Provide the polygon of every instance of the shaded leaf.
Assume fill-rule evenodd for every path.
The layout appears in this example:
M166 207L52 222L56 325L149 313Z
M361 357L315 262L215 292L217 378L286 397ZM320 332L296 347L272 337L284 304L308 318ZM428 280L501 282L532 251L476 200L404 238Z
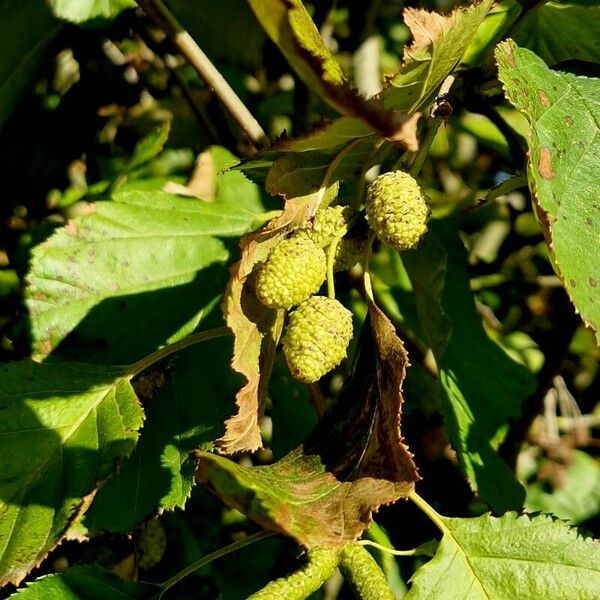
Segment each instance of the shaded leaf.
M530 50L536 54L548 65L554 65L563 61L578 60L600 63L600 43L598 33L600 29L600 5L594 0L588 2L550 2L540 3L530 10L513 31L512 36L517 44Z
M402 399L401 388L407 362L406 353L390 322L376 306L370 305L370 321L363 329L363 342L354 372L333 409L317 426L307 442L271 466L263 467L243 467L223 457L202 452L197 453L198 464L197 477L199 482L206 485L229 505L238 509L266 528L285 533L307 547L326 546L341 546L357 538L370 523L372 512L380 506L406 497L413 491L418 475L410 453L403 442L400 429Z
M132 8L136 6L134 0L49 0L52 8L57 17L77 23L98 17L111 18L115 16L123 10L127 8Z
M90 214L72 220L41 245L35 248L28 278L27 301L31 322L34 356L43 357L55 351L74 359L84 353L88 360L126 364L145 355L160 345L184 336L194 330L207 310L216 303L225 278L223 266L229 256L225 243L216 237L235 237L248 230L256 215L239 207L182 199L157 191L147 192L125 192L115 195L114 201L89 205Z
M413 284L420 322L435 356L444 393L443 411L448 432L471 484L498 513L521 507L524 499L524 491L512 472L496 452L492 442L509 419L520 414L522 402L535 388L535 380L529 371L509 358L485 333L470 288L466 253L456 231L456 224L450 221L446 223L431 223L431 230L441 237L443 245L431 232L417 251L403 253L402 258Z
M600 588L600 544L591 539L585 539L574 529L543 515L531 518L510 513L498 519L487 515L472 519L440 518L444 534L435 557L417 571L413 578L407 600L417 600L433 598L437 600L488 600L492 598L517 598L521 600L563 600L568 597L589 600L596 599Z
M504 37L511 26L522 12L522 7L518 0L502 0L504 1L494 3L473 37L461 60L461 64L469 66L481 65L484 61L487 65L489 55L497 42Z
M87 508L95 490L112 472L116 464L133 451L143 419L143 413L128 379L119 368L80 364L40 364L24 361L0 366L0 432L3 441L0 461L0 582L19 582L68 532L71 523L79 519Z
M448 15L442 15L422 9L408 8L404 10L404 19L413 36L413 44L405 49L402 66L398 72L390 78L380 96L386 107L408 112L427 107L433 100L445 78L457 67L465 51L492 5L492 0L483 0L458 8Z
M372 132L357 119L344 117L337 120L318 127L304 136L293 138L283 138L268 149L259 152L249 160L243 162L235 167L255 182L266 185L270 193L293 197L292 186L284 184L285 179L296 177L297 181L295 186L299 186L301 191L297 195L308 195L311 186L319 186L329 167L333 163L339 179L355 179L357 174L356 169L360 170L378 140ZM270 173L274 166L276 172ZM298 173L299 168L304 172Z
M339 65L323 41L317 29L300 0L248 0L259 21L269 36L281 50L289 63L308 86L318 93L341 113L364 120L372 129L413 151L417 149L416 126L418 115L408 116L400 112L386 110L377 99L366 100L350 87Z
M166 121L157 127L137 143L134 150L128 166L130 170L140 166L154 158L163 150L164 146L168 139L170 130L170 122Z
M113 475L99 491L85 517L84 524L92 531L114 531L129 532L152 514L177 507L183 508L190 495L194 481L194 468L188 454L195 448L210 446L222 432L224 420L230 410L237 382L229 371L231 352L231 339L218 339L192 347L179 356L176 364L162 388L161 374L148 374L147 379L133 385L139 390L157 385L160 389L155 393L150 389L150 397L143 397L146 414L144 429L139 443L117 474Z
M249 68L258 68L263 62L262 50L266 37L246 2L238 0L196 0L192 3L187 0L169 0L169 7L178 20L194 39L198 41L202 49L214 63L223 61L230 65L239 65Z
M0 13L2 17L0 24L0 54L3 58L0 62L0 128L8 118L19 97L34 81L38 69L45 57L46 47L61 27L61 23L54 19L52 13L45 3L38 0L25 0L17 2L10 0L0 0Z
M600 513L600 464L588 454L579 450L575 450L568 465L555 464L556 480L553 486L549 485L551 481L537 479L527 486L527 495L525 507L528 511L540 511L552 513L562 519L569 520L576 525ZM535 462L532 466L536 471L538 466Z
M31 583L11 596L20 600L46 600L51 599L70 600L103 600L110 598L140 600L156 596L160 590L159 586L154 584L125 581L113 573L95 567L83 566L69 569L63 573L44 576Z
M535 54L509 41L499 45L496 52L500 78L511 103L525 114L530 124L528 178L537 218L542 226L556 272L561 278L569 296L585 322L596 334L596 339L600 341L600 297L598 293L600 282L600 202L597 191L600 160L600 80L551 71Z

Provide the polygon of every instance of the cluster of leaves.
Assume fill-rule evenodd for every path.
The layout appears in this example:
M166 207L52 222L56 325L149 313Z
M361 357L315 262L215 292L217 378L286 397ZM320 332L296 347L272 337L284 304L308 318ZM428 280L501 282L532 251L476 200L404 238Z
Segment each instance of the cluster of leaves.
M481 0L445 14L407 7L402 20L413 38L379 92L367 100L350 80L342 52L337 60L300 0L227 0L213 17L249 25L248 52L218 36L180 0L168 4L203 46L204 40L217 58L255 72L259 82L263 44L276 44L294 73L296 89L311 90L317 112L332 117L298 136L285 135L241 162L223 146L189 145L201 151L187 183L179 174L193 165L165 145L182 135L174 108L171 125L165 122L98 170L91 186L71 171L71 186L47 196L61 222L44 241L20 239L26 313L18 324L30 341L29 357L0 366L0 584L20 584L62 542L121 536L127 551L98 566L77 566L36 580L15 594L30 598L156 597L179 579L161 585L135 582L143 568L139 544L147 520L168 513L168 533L181 541L183 562L191 562L226 536L227 519L248 528L248 519L310 551L331 556L364 534L381 543L391 543L371 516L382 507L410 498L441 532L441 539L407 554L431 554L429 562L408 562L403 574L395 562L379 556L390 585L398 596L417 598L595 598L600 587L600 546L567 524L547 515L517 515L523 508L545 510L581 523L600 511L600 467L577 441L555 438L528 446L538 452L571 444L566 478L588 489L585 503L572 501L568 490L552 492L509 463L511 434L528 427L565 354L596 358L595 342L600 339L598 196L600 80L568 71L600 63L595 35L600 12L590 1L541 3ZM260 305L253 292L252 273L271 250L333 200L360 208L372 170L411 169L432 198L433 216L426 238L416 250L399 253L377 246L359 270L338 276L338 298L354 311L358 333L348 363L309 391L291 380L276 351L285 318L284 312ZM148 61L148 87L161 72L155 56L221 145L234 145L229 124L212 132L207 91L129 1L33 0L6 8L13 42L0 89L0 127L42 64L45 46L67 20L93 28L145 23L131 65ZM439 454L456 453L445 469L459 468L483 508L471 502L458 518L441 516L414 491L420 478L429 486L426 455L408 424L441 412L448 440L440 443ZM206 595L252 593L269 576L270 563L247 586L213 565ZM199 542L179 517L205 512L203 527L216 515L219 524ZM571 317L563 289L587 328L573 317L565 332L548 318ZM312 574L303 597L324 582L338 562ZM106 55L126 57L129 38L104 44ZM583 367L581 390L594 389L595 367ZM64 103L74 78L45 97ZM566 32L578 28L571 44L555 44L558 26ZM281 539L261 556L267 564L284 549ZM21 285L17 272L4 279L9 296ZM528 186L535 218L515 189ZM476 192L500 185L478 206ZM207 488L230 508L226 512L203 492ZM344 23L343 10L334 10L330 27ZM275 112L267 96L257 114ZM152 14L163 3L138 2ZM530 317L524 315L523 294L528 291ZM455 116L442 111L449 102L455 106Z

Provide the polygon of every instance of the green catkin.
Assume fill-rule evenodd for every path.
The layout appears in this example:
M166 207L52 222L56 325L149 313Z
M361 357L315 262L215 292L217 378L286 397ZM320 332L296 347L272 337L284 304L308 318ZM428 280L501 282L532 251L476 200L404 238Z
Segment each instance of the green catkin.
M160 562L166 549L167 539L165 530L159 519L153 519L145 524L141 530L138 545L138 562L140 569L147 570L153 567Z
M318 291L325 279L327 266L325 251L308 238L295 236L282 242L272 251L267 260L260 268L256 277L256 294L261 303L271 308L282 308L287 310L299 304Z
M283 336L283 351L292 375L297 379L306 383L315 382L338 365L346 355L348 345L352 337L353 330L352 321L352 313L337 300L322 296L313 296L301 304L290 314L289 321Z
M307 553L308 561L306 565L286 577L280 578L270 582L264 588L249 596L247 600L303 600L320 588L323 584L333 573L338 564L339 558L339 550L330 548L315 548Z
M400 251L411 249L415 247L427 230L427 222L430 212L426 197L417 182L410 174L400 171L396 171L379 176L369 187L365 205L368 224L379 239L396 249Z
M375 560L367 550L361 545L354 543L350 543L342 551L340 557L340 569L345 578L352 586L357 596L361 600L395 600L395 596L390 588L383 572Z

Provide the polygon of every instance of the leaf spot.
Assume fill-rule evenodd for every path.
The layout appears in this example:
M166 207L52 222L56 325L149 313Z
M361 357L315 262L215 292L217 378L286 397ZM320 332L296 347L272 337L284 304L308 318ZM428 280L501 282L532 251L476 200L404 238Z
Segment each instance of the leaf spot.
M589 279L589 283L591 287L596 288L597 286L597 281L594 277L590 277Z
M550 149L546 147L542 147L540 150L540 156L538 169L540 174L542 178L548 180L553 179L555 175L553 169L551 159L551 153Z
M541 103L547 109L550 105L549 99L543 90L539 90L538 92L538 96Z
M576 287L576 283L575 279L571 278L570 281L570 283L571 287L575 288Z
M573 125L574 121L574 119L570 116L569 115L566 117L566 121L569 126Z

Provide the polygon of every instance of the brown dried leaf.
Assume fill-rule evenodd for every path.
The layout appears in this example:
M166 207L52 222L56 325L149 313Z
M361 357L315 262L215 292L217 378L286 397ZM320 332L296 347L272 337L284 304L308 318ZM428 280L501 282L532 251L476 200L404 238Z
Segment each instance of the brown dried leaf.
M242 257L232 268L222 307L227 324L234 334L234 353L232 368L247 378L247 382L236 395L237 413L225 422L225 434L218 441L219 450L227 454L244 451L256 451L262 444L258 422L264 411L268 381L271 372L275 351L283 327L284 312L271 309L261 304L256 298L249 278L255 266L266 259L271 250L291 231L307 220L309 211L317 211L312 202L294 199L287 202L284 212L262 229L244 236L241 240Z
M396 109L407 113L426 109L433 100L444 80L458 65L475 34L491 7L493 0L481 0L459 8L447 15L442 15L422 9L408 8L404 10L404 19L413 36L413 43L405 49L401 69L388 82L378 98L388 109Z
M391 323L374 304L369 307L370 316L361 336L360 354L352 376L333 409L317 427L305 445L298 448L273 465L265 467L243 467L223 457L198 451L197 480L208 487L229 505L236 508L266 528L289 535L306 547L329 546L340 547L358 538L370 524L372 512L381 506L408 497L419 477L411 455L401 436L400 423L402 400L401 387L408 362L406 352Z

